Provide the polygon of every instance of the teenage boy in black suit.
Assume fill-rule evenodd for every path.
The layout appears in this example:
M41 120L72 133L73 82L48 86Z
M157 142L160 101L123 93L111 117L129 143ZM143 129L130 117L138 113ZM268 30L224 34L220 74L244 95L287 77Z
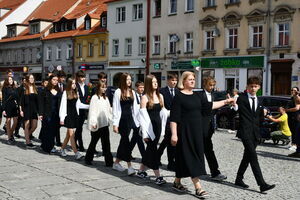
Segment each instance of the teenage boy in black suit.
M266 183L263 177L259 164L257 156L256 149L258 142L260 138L260 123L262 119L263 121L265 111L262 106L256 95L257 92L260 88L261 82L258 77L250 77L247 81L247 92L240 95L237 100L234 104L234 109L238 110L239 114L240 128L237 135L242 141L244 148L244 154L238 170L236 179L234 184L246 188L250 187L244 183L243 180L244 174L250 162L251 167L257 183L260 187L260 191L264 192L271 189L275 187L275 185L270 185Z
M86 85L85 84L86 75L84 71L81 70L76 73L77 84L76 82L76 84L79 95L79 98L82 104L88 104L87 100L89 95L88 92L88 86ZM84 109L79 109L79 118L78 125L75 132L75 142L78 147L78 150L82 152L86 151L85 150L83 145L82 134L82 129L84 122L86 118L86 110Z
M171 135L170 123L169 118L168 118L165 131L165 135L163 140L160 145L158 150L159 158L160 160L165 148L167 147L167 151L168 161L167 169L172 170L170 171L175 171L175 147L171 145ZM167 81L167 86L163 88L160 89L160 93L163 95L164 99L164 105L167 110L171 109L173 99L178 91L178 89L176 88L178 80L178 76L175 74L170 73L168 76Z
M215 111L211 110L203 110L203 114L202 112L203 118L203 124L204 146L204 153L210 169L211 173L211 177L213 180L220 181L227 179L227 177L220 172L219 169L218 162L215 155L213 148L212 137L214 133L215 129L214 127L213 120L215 113ZM204 95L202 99L206 102L204 103L211 104L206 108L211 108L214 100L213 90L214 90L216 83L215 79L214 78L209 76L210 77L205 77L203 83L203 91L199 94Z

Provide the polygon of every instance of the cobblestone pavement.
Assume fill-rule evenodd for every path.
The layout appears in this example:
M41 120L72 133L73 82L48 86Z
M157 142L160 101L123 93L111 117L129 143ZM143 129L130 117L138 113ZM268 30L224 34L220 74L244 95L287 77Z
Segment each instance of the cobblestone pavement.
M93 166L86 166L83 160L79 161L75 161L72 152L68 152L68 157L64 158L57 155L48 155L41 153L38 148L31 150L26 148L24 144L24 138L17 139L16 145L8 145L6 141L7 136L2 132L0 136L0 199L53 199L57 200L86 199L103 199L107 200L120 199L144 200L151 199L164 200L195 199L195 197L189 194L179 194L174 192L171 188L174 177L174 173L166 170L166 156L165 154L162 161L163 163L162 172L168 183L163 186L156 186L153 181L154 177L150 180L142 180L137 177L129 177L124 173L113 171L111 168L105 167L103 157L96 157ZM242 157L243 148L241 142L235 138L235 134L230 134L223 131L218 131L213 138L215 150L222 173L228 176L227 181L222 183L212 182L207 177L203 177L201 182L204 189L208 191L210 195L209 199L300 199L300 159L290 158L285 156L291 152L285 147L268 143L257 148L259 159L264 176L267 182L272 184L276 184L276 188L265 194L258 193L259 189L255 182L250 166L245 175L245 182L250 185L250 189L244 189L238 188L233 185L237 169ZM112 152L115 154L119 140L119 135L111 133ZM84 128L84 137L85 147L87 148L90 138L90 133ZM190 179L184 179L182 183L186 184L192 193L194 192ZM141 158L136 146L133 157ZM139 169L139 158L133 163L134 168ZM61 128L61 137L64 137L65 129ZM39 130L34 133L37 138ZM34 144L38 145L39 141L34 141ZM100 143L97 149L101 150ZM153 177L153 172L149 172ZM122 163L124 167L126 163Z

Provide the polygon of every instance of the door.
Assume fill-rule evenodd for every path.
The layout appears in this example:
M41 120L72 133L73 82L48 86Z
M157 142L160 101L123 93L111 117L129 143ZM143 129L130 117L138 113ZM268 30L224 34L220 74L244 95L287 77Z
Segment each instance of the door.
M291 84L292 64L294 62L276 62L272 63L271 61L271 71L272 75L271 82L272 83L271 88L272 95L288 95L290 94Z

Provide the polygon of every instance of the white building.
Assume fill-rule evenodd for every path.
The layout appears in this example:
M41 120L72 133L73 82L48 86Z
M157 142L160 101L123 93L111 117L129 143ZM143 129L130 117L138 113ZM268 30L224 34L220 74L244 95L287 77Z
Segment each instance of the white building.
M109 84L112 84L113 77L117 74L121 72L127 72L132 74L133 82L135 82L138 80L144 80L145 69L146 45L146 31L147 11L146 4L147 0L121 0L117 1L113 0L107 2L108 16L109 45L109 55L108 78Z

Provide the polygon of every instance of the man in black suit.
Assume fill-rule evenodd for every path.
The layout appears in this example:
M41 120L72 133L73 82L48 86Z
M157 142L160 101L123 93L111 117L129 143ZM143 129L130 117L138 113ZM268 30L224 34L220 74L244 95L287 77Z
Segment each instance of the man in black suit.
M76 73L76 75L77 83L76 83L79 96L81 103L86 104L88 104L88 102L87 102L89 94L88 93L88 88L85 84L86 75L84 71L81 70ZM79 118L78 125L75 132L75 143L77 144L78 148L79 151L84 152L85 150L83 145L82 134L82 129L84 122L86 118L86 110L84 109L80 109L79 112Z
M171 137L170 120L168 119L167 121L164 138L159 147L158 152L160 160L165 148L167 147L167 151L168 161L167 169L172 170L170 171L175 171L175 147L171 145ZM167 81L167 86L163 88L160 89L160 93L163 95L164 99L164 105L167 110L171 109L173 99L178 91L176 87L178 80L178 76L175 74L170 73L168 76Z
M242 141L244 148L244 154L238 170L236 179L234 184L246 188L250 187L243 182L243 177L246 170L250 162L251 167L257 183L260 187L260 191L264 192L271 189L275 187L275 185L270 185L266 183L263 177L259 164L257 156L256 149L258 142L260 138L260 123L262 119L263 121L265 111L262 106L261 102L259 102L256 93L260 88L261 82L258 77L250 77L247 81L247 92L240 95L238 98L236 103L234 103L234 109L238 110L239 114L240 128L237 135Z
M213 148L212 137L214 133L215 130L213 121L214 119L215 111L211 110L203 110L202 113L203 119L203 123L204 147L204 153L210 169L211 173L211 177L213 180L220 181L227 179L227 177L220 172L219 169L218 162L215 155ZM215 87L216 83L216 82L213 77L205 77L203 81L203 91L201 91L201 95L203 95L202 99L206 102L202 102L210 105L207 106L203 106L211 109L214 100L213 91Z

